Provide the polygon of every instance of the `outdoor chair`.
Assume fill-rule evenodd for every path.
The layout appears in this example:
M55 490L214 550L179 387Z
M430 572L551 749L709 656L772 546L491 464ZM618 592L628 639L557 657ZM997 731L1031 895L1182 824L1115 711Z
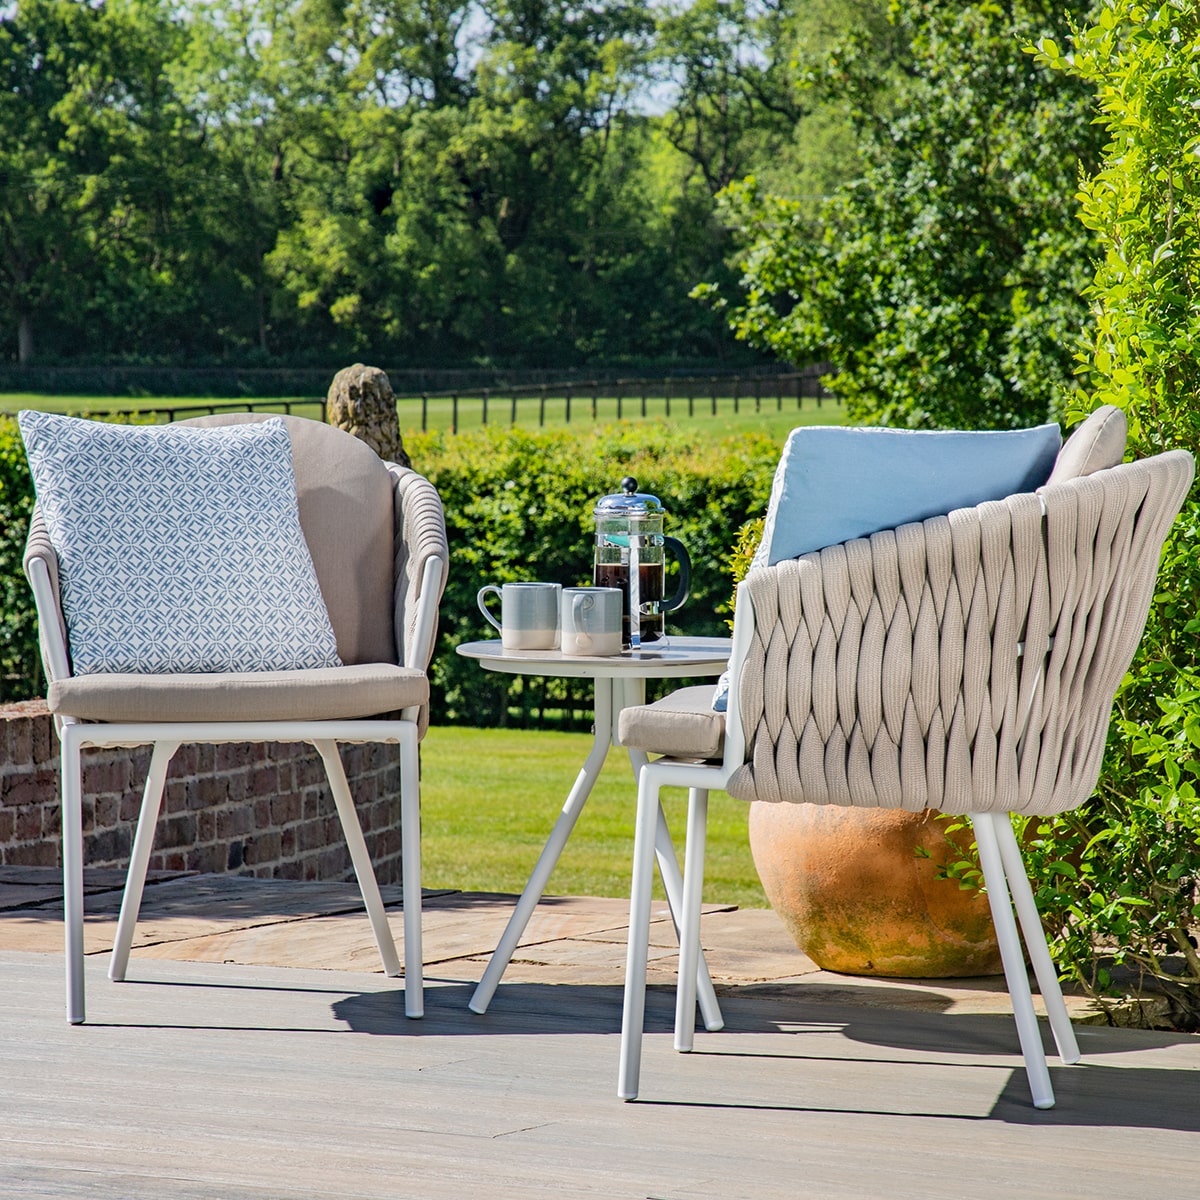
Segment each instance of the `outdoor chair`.
M1078 1062L1079 1053L1009 815L1055 815L1088 800L1100 772L1114 694L1131 661L1147 617L1163 542L1193 480L1194 459L1180 450L1121 465L1124 419L1106 408L1067 442L1046 485L753 569L737 590L727 712L712 711L711 688L695 688L621 714L621 743L658 755L640 773L618 1095L629 1100L638 1094L645 997L655 817L664 785L690 789L674 1036L677 1051L693 1046L707 798L713 788L748 801L831 804L970 815L1034 1104L1046 1109L1055 1103L1013 908L1013 904L1062 1061Z
M291 507L310 580L315 572L320 619L337 644L329 666L286 669L79 672L75 646L60 590L60 565L47 520L40 481L24 562L37 604L48 699L60 735L68 1020L79 1024L85 1017L83 961L83 864L81 749L149 744L153 746L108 975L124 980L169 762L181 743L309 742L321 757L385 973L397 977L401 967L337 745L341 742L397 744L400 772L406 1015L416 1018L423 1014L418 744L428 724L428 667L436 635L438 605L445 585L448 555L442 505L432 484L412 470L384 462L353 436L315 421L232 413L171 425L172 437L211 441L266 436L268 431L232 433L227 428L282 420L287 436L272 426L276 468L287 476L289 448L294 480ZM242 581L250 580L250 605L283 602L278 545L259 548L255 561L242 565ZM166 627L158 635L186 658L200 642L237 641L242 629L183 631ZM106 579L87 577L87 562L74 562L69 575L63 558L62 588L86 583L86 601L105 591ZM156 502L166 519L187 523L189 512L174 512L177 484L163 486ZM244 499L251 528L257 521L254 494ZM76 463L69 447L58 468L69 473ZM122 552L136 559L141 547L131 543ZM175 569L169 561L149 565L159 571ZM209 564L218 577L228 564Z

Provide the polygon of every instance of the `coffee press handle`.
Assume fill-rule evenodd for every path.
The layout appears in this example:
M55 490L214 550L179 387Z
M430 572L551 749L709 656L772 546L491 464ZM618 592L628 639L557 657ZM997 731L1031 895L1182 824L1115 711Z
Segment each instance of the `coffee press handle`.
M662 612L668 612L673 611L679 608L687 601L690 590L690 580L691 566L690 557L684 545L678 540L669 536L663 538L664 548L670 549L674 554L679 566L679 582L673 595L663 603Z

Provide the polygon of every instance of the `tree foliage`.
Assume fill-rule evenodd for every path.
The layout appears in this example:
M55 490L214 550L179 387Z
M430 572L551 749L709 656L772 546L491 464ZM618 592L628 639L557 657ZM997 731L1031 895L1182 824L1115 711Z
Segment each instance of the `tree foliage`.
M1073 195L1080 169L1095 166L1101 136L1089 124L1090 88L1024 56L1022 42L1066 31L1063 7L1049 0L1012 0L965 4L936 0L906 0L893 6L892 68L884 73L859 41L833 47L812 85L846 98L854 117L862 171L819 207L767 192L752 178L726 190L726 213L744 240L742 294L729 311L736 336L794 362L828 361L831 386L860 418L902 425L1002 428L1046 420L1071 376L1071 346L1085 314L1081 298L1094 239L1075 219ZM731 302L718 288L698 289L723 308ZM1078 0L1066 8L1078 16L1086 6Z
M5 191L0 230L0 352L22 361L88 358L323 361L365 355L435 364L468 360L550 364L660 357L716 358L737 350L722 321L687 297L698 277L726 277L727 233L714 218L713 191L743 171L764 168L804 138L790 49L813 8L806 0L701 0L693 12L606 0L582 7L557 0L107 0L17 0L0 12L0 72L4 77L0 175Z
M1072 419L1102 404L1115 404L1128 414L1134 457L1178 447L1200 454L1200 47L1200 5L1194 0L1167 0L1160 4L1105 0L1091 23L1076 28L1067 41L1042 39L1037 59L1094 87L1108 140L1100 167L1084 179L1078 194L1083 222L1099 239L1101 253L1088 294L1094 320L1078 363L1085 386L1072 398ZM1056 928L1060 961L1102 998L1138 989L1147 980L1166 991L1177 1023L1200 1026L1200 960L1194 934L1200 926L1200 643L1199 502L1192 496L1173 530L1164 553L1157 592L1139 654L1121 689L1100 788L1089 809L1042 825L1033 844L1040 877L1040 904ZM1111 960L1125 969L1113 976Z
M177 200L193 192L213 165L202 142L200 127L180 101L168 77L167 64L183 53L184 31L159 6L139 0L113 0L101 6L57 0L22 0L14 15L0 21L0 175L4 202L0 207L0 271L6 308L19 359L28 362L41 346L70 339L81 349L95 349L118 328L132 344L152 321L161 340L185 350L190 331L175 324L184 310L190 316L199 305L179 289L186 278L200 286L209 266L188 260L196 247L188 211Z

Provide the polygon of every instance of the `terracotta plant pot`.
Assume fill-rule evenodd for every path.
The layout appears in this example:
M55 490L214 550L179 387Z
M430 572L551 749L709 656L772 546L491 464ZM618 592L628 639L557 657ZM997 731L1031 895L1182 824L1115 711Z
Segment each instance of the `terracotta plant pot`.
M973 890L961 890L956 881L937 878L937 868L961 851L947 840L946 823L933 813L798 804L754 802L749 819L751 851L767 897L803 951L823 969L850 974L898 977L958 977L997 974L1003 970L986 897ZM962 846L971 844L969 827L953 836ZM932 857L917 856L917 846L927 849Z

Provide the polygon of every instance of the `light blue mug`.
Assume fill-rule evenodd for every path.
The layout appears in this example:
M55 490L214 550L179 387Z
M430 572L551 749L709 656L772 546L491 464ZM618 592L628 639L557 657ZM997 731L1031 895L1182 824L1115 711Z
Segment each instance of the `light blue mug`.
M519 582L500 585L486 585L478 591L477 603L486 620L500 633L503 648L507 650L545 650L558 648L560 639L559 608L561 584L540 582ZM498 622L487 606L487 597L494 592L501 599L501 618Z
M563 589L561 605L561 650L565 655L611 656L620 654L622 649L623 592L620 588L582 586Z

